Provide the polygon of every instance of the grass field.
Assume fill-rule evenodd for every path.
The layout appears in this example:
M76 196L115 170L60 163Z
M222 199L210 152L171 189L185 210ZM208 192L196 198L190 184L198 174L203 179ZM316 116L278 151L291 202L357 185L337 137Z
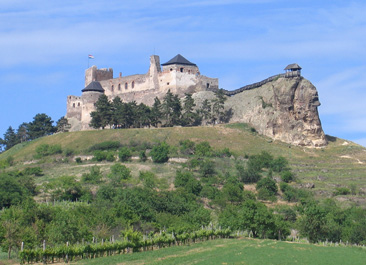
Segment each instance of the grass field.
M365 264L366 256L366 249L351 247L327 247L307 244L283 242L270 240L242 239L223 239L194 244L187 246L172 247L153 251L99 258L92 260L82 260L76 263L89 265L94 264L102 265L113 264L215 264L256 264L260 265L269 264L301 264L334 265L338 264L343 265L350 264L354 265L361 264Z

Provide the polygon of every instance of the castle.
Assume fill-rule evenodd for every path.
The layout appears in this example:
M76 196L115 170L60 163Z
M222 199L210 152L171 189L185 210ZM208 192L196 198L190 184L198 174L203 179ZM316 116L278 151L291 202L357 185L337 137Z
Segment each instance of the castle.
M99 69L95 66L88 68L85 72L85 87L82 91L82 96L75 96L69 95L67 98L67 112L66 117L71 125L71 131L86 130L91 129L89 125L91 120L90 113L95 110L94 104L103 93L111 100L118 96L125 102L135 101L138 103L143 103L148 105L152 105L155 97L162 99L169 89L173 94L177 94L182 97L186 93L195 93L201 91L208 91L217 90L219 86L218 82L218 78L211 78L201 74L197 65L189 61L179 54L167 62L160 65L160 58L156 55L150 56L150 66L147 74L139 74L127 76L122 76L121 72L117 78L113 78L113 68L108 69L104 68Z

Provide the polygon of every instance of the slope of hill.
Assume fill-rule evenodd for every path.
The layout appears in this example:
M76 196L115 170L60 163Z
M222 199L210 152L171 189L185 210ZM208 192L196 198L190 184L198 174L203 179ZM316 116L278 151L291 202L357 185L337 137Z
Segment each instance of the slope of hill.
M39 160L34 159L36 147L45 144L53 145L60 144L63 150L71 150L74 155L81 155L86 154L88 149L94 144L110 140L119 141L123 144L164 141L172 145L179 146L179 141L189 139L197 143L207 140L214 149L229 148L236 156L241 157L260 153L262 151L266 151L276 156L282 156L288 159L292 168L296 175L298 186L306 187L314 191L316 195L323 197L331 197L336 188L345 187L352 192L348 195L338 195L337 200L341 202L348 202L352 201L359 205L366 201L366 148L346 140L328 136L329 145L320 149L310 149L279 142L258 134L247 125L238 123L211 127L182 127L151 129L98 130L63 133L41 138L34 141L17 145L8 151L0 154L0 161L6 159L11 156L16 162L12 169L23 169L33 164L40 164ZM76 165L70 166L55 159L51 160L43 160L41 165L46 176L37 181L44 181L50 176L56 177L62 175L76 173L80 175L87 169L84 165ZM133 166L138 168L142 165L136 162ZM166 165L164 170L168 171L171 166Z

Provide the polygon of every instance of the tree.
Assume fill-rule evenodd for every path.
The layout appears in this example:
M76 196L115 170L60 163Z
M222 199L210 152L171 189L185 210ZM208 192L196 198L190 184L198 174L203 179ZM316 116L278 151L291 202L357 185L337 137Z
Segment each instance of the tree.
M182 123L183 126L196 126L201 123L199 114L196 112L194 112L194 107L197 105L194 103L194 99L192 98L192 94L187 94L186 92L183 104L183 108Z
M96 129L100 128L100 126L103 130L107 125L112 125L112 108L107 96L103 93L98 99L94 105L95 105L96 111L91 112L90 114L92 119L91 118L90 126Z
M5 150L7 150L14 146L15 145L19 143L19 141L16 134L14 129L10 126L9 127L5 133L4 135L4 139L2 140L2 144L5 145Z
M1 174L0 177L0 208L7 207L7 208L11 206L11 205L15 205L19 204L29 196L29 194L26 188L17 180L16 176L12 176L8 174Z
M157 127L161 122L162 112L162 108L161 101L156 97L155 97L153 106L152 107L151 111L151 115L150 119L151 123L152 126Z
M170 127L180 124L181 110L182 109L180 101L177 95L173 95L169 89L164 98L162 106L162 112L163 116L165 119L165 126Z
M31 140L44 136L49 135L55 132L56 132L56 128L53 126L53 122L51 118L47 115L43 113L41 114L37 114L33 119L33 121L28 124L28 132Z
M276 183L272 178L267 177L258 181L256 188L258 192L258 197L259 199L268 200L274 200L275 198L276 193L277 195L278 189Z
M200 111L202 115L202 119L203 119L205 124L211 123L212 115L212 107L210 101L207 99L205 99L202 104L201 111Z
M309 240L312 244L320 240L325 240L327 235L328 230L326 220L326 213L323 208L314 202L308 202L304 207L304 211L302 216L299 221L299 229L301 234L308 237Z
M124 109L125 111L124 104L120 98L118 96L114 98L111 104L112 113L111 122L114 126L115 128L119 128L119 127L124 125L125 124L124 115L125 117Z
M122 184L120 183L124 180L127 180L131 178L131 171L125 166L121 164L117 163L112 166L111 167L111 172L108 177L111 179L112 183L112 184L117 185Z
M0 231L0 239L1 247L8 250L8 260L11 256L12 249L19 246L21 242L21 233L24 228L20 224L20 219L21 211L18 207L13 207L6 210L2 213L0 221L1 222Z
M24 142L29 140L30 137L28 132L28 128L29 124L24 122L20 125L19 126L17 130L17 137L19 142L20 140L20 143Z
M224 105L225 102L227 98L226 97L224 93L223 89L220 89L215 92L215 95L216 97L213 101L212 109L213 113L212 117L212 121L214 124L223 122L224 118L225 118Z
M129 148L127 147L123 147L119 150L118 155L119 157L121 162L126 162L130 160L131 158L131 153Z
M68 132L69 128L70 128L70 124L68 122L67 118L65 118L64 116L60 118L56 123L56 128L57 132Z

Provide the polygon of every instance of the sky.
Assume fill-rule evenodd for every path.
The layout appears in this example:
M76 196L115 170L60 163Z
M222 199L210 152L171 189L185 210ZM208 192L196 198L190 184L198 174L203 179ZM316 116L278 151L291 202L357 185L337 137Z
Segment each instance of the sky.
M47 113L55 122L66 114L66 95L80 96L84 85L84 75L89 63L100 68L113 68L115 78L121 71L124 76L146 73L149 67L149 57L153 54L159 55L162 64L179 53L199 67L203 75L219 78L219 87L230 91L280 73L289 63L298 63L302 68L302 75L316 86L321 104L319 112L325 134L349 140L366 146L366 1L314 0L197 0L193 1L139 0L108 0L66 0L60 1L38 0L0 0L0 138L11 125L15 130L22 122L30 122L37 113ZM90 53L95 59L87 60Z

